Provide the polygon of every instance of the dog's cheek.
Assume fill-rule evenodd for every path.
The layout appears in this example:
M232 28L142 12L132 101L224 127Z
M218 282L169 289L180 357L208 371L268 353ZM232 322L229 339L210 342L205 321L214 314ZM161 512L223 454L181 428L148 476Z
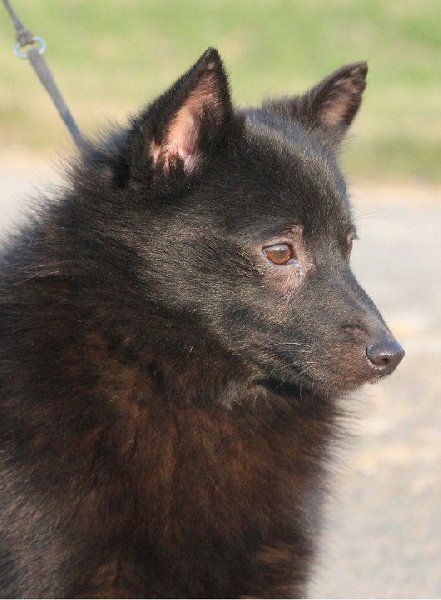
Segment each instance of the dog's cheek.
M318 378L323 384L323 386L331 391L340 389L349 391L357 388L368 380L370 375L370 371L363 346L359 345L351 345L346 342L336 342L333 346L326 344L322 349L321 359L317 365L317 372Z
M366 356L366 341L364 335L348 337L341 326L341 320L339 316L329 314L324 310L311 311L307 316L300 305L299 309L293 317L293 326L291 330L293 335L307 340L304 369L305 373L323 389L329 392L348 391L355 389L370 379L371 372Z

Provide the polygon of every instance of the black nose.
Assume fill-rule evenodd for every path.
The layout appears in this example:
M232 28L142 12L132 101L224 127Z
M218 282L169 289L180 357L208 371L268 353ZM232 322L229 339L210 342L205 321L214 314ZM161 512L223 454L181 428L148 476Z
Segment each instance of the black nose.
M405 354L405 352L401 345L392 337L385 337L378 340L366 348L366 355L377 373L383 375L390 374L396 368L403 358Z

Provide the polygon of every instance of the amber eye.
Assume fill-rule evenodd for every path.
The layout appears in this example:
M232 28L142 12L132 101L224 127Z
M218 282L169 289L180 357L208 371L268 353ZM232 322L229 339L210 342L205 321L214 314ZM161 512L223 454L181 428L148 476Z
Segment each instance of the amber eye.
M292 247L286 244L277 244L263 248L263 251L268 259L273 263L277 265L286 265L291 261L296 259L296 257L292 248Z

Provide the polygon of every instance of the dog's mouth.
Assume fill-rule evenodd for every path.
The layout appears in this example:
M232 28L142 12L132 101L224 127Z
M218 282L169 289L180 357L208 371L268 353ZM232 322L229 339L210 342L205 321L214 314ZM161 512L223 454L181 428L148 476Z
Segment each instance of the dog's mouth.
M284 341L278 340L271 344L266 339L264 344L257 343L248 357L257 368L256 380L262 381L266 388L278 394L300 398L309 394L331 396L344 395L366 384L375 384L393 372L404 356L404 350L385 327L379 333L348 342L344 340L332 341L315 346L297 341Z
M254 363L258 368L257 376L255 380L257 385L261 385L272 393L289 398L294 398L301 399L322 394L328 396L331 391L335 392L335 388L330 389L325 379L315 377L313 373L307 372L304 367L297 362L294 357L273 353L270 360L264 363L263 361L253 360Z
M259 365L265 368L267 376L260 379L268 389L278 394L300 398L310 394L323 393L327 395L342 394L353 391L366 384L375 384L392 373L398 365L404 355L404 351L397 343L397 350L388 354L384 352L382 356L376 356L375 363L362 346L339 356L334 352L321 356L322 360L312 359L312 354L308 361L302 363L296 355L286 352L272 352L272 360L268 363Z

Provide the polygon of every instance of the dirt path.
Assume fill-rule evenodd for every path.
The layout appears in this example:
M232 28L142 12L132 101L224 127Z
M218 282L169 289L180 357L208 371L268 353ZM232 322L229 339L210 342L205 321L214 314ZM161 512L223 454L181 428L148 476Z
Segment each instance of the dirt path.
M356 189L354 195L360 240L354 253L354 269L362 283L381 309L391 327L406 349L406 357L396 373L386 382L366 388L355 403L358 420L352 428L356 436L343 454L345 466L335 477L335 494L329 510L328 532L324 537L321 565L311 595L324 597L441 598L441 235L441 191L420 188Z
M346 598L424 598L441 596L441 236L441 190L416 186L410 187L354 188L353 195L360 237L354 252L354 270L389 322L392 329L405 347L407 354L397 373L386 382L369 387L347 403L355 417L349 428L353 435L342 450L334 476L333 497L329 503L320 561L310 595L315 597ZM54 178L47 169L2 166L0 170L0 188L2 197L1 228L12 221L34 183Z

